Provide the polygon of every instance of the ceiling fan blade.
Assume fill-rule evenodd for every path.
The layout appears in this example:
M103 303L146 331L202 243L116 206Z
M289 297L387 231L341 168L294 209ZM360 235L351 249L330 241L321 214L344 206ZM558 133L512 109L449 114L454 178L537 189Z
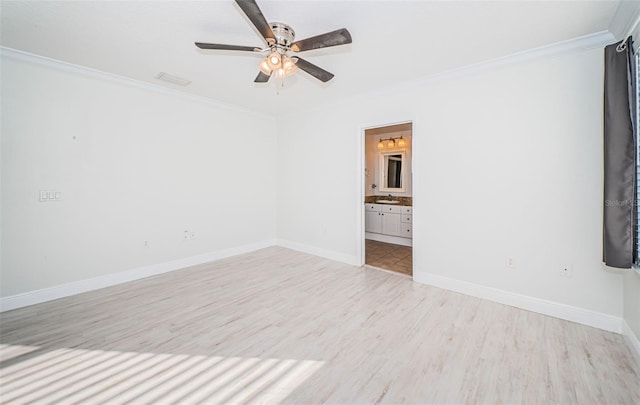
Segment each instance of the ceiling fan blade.
M205 43L195 42L195 45L199 48L203 49L226 50L239 51L260 52L262 49L255 47L241 46L229 45L219 44Z
M235 0L238 5L243 11L247 16L252 23L260 33L265 39L271 39L275 41L275 36L270 26L266 20L260 9L257 4L254 0Z
M272 75L267 75L260 71L254 81L254 82L259 83L264 83L268 82L271 76Z
M327 82L335 76L333 74L297 56L297 61L296 63L297 67L305 71L313 76L319 80L323 82Z
M291 45L291 49L295 52L299 52L322 48L348 44L352 42L351 36L347 29L344 28L316 36L296 41Z

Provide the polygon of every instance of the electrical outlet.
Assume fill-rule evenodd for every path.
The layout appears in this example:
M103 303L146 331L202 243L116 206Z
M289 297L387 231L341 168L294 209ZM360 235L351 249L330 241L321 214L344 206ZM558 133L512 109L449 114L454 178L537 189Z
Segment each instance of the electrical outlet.
M506 257L506 266L511 269L515 269L516 268L516 264L515 259L514 257Z
M144 240L143 243L143 244L145 248L150 246L150 242L148 240Z
M184 232L183 239L185 241L189 240L190 238L190 234L189 230L185 230Z
M568 278L572 278L572 267L569 263L569 265L566 265L560 266L560 275Z
M61 199L61 192L53 190L40 190L39 193L39 201L42 202L60 201Z

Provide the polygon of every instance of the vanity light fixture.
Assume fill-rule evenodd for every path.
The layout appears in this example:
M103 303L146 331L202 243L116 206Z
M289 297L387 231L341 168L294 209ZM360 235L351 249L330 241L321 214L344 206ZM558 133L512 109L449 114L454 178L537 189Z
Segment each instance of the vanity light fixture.
M398 147L402 148L405 147L406 143L402 136L398 138L396 138L380 139L377 145L378 150L379 149L384 149L385 147L385 141L386 143L386 147L391 148Z

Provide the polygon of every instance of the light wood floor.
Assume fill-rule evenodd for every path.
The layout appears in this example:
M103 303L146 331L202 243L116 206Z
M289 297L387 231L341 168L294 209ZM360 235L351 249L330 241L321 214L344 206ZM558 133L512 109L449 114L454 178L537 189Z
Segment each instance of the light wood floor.
M373 269L355 267L280 248L268 249L159 276L1 314L1 403L10 403L264 403L306 403L512 404L640 404L640 367L619 335L415 283L407 277Z

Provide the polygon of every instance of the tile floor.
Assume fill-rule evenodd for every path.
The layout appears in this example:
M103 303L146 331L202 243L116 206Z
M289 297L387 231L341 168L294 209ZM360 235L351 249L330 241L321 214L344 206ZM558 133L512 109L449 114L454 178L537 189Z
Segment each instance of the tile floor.
M409 275L412 275L412 247L403 246L366 239L365 250L365 264Z

